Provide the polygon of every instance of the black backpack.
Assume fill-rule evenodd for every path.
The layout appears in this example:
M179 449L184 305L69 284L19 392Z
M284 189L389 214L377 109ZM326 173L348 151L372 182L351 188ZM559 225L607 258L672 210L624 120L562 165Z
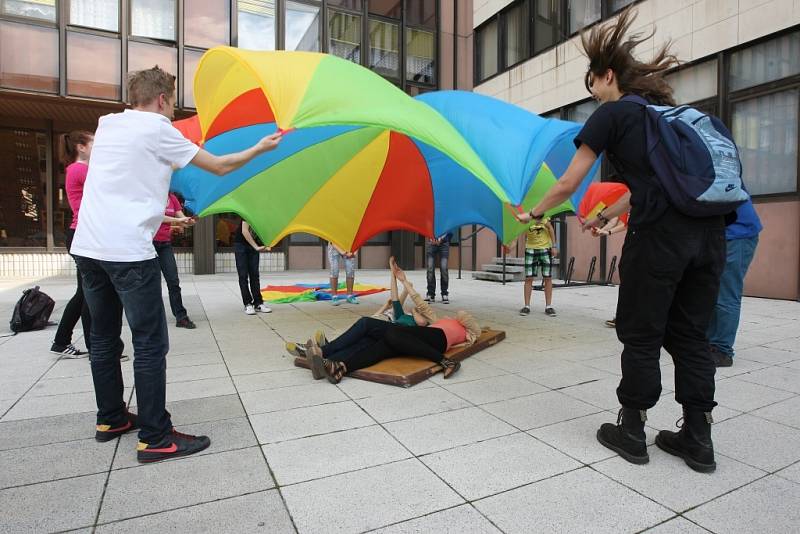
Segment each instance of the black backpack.
M14 333L42 329L49 325L49 318L54 308L55 304L54 300L46 294L40 291L38 286L25 290L15 306L10 324L11 329Z

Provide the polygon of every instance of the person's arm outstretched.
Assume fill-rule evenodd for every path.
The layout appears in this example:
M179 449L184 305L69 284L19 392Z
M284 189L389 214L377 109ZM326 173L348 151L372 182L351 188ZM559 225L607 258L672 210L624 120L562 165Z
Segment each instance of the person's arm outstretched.
M195 166L219 176L232 172L241 167L259 155L277 148L282 136L280 133L275 133L261 139L260 141L251 147L242 151L221 156L214 155L204 149L200 149L191 161Z

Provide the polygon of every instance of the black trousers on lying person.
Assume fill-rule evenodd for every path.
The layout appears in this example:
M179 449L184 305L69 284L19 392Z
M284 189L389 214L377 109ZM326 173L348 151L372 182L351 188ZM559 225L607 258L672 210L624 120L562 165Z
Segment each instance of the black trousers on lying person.
M353 355L363 350L367 350L381 340L388 329L392 327L392 323L385 321L369 317L362 317L355 322L350 328L335 339L327 343L322 349L323 357L335 361L347 361L351 359Z
M381 339L370 345L361 347L346 358L339 360L346 364L348 372L368 367L386 359L399 356L412 356L424 358L439 364L444 357L444 353L447 348L447 340L442 329L429 327L389 325Z
M617 391L619 402L627 408L646 410L654 406L662 393L659 359L662 346L671 354L675 367L675 400L689 410L709 412L715 407L715 365L709 351L706 333L717 298L721 274L726 261L726 246L723 217L691 218L670 209L657 223L629 230L623 247L620 268L620 285L616 321L617 336L624 345L622 355L622 378Z

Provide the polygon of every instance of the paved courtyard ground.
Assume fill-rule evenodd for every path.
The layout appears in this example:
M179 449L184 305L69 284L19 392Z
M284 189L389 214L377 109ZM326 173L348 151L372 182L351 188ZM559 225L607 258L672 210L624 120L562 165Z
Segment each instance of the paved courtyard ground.
M698 474L651 444L658 430L673 428L681 412L673 397L673 365L666 354L662 360L664 398L648 415L649 465L632 466L598 444L594 436L598 425L616 419L620 347L613 331L602 326L615 310L616 287L556 289L557 319L544 316L541 292L535 292L534 314L520 318L522 285L458 280L452 272L451 305L435 305L442 310L469 309L485 324L506 330L507 340L467 360L459 373L446 382L438 376L408 390L346 378L339 386L312 379L308 371L295 368L283 348L284 340L305 340L318 327L335 336L389 294L366 297L359 306L316 303L274 306L274 314L249 317L242 313L234 275L182 276L184 301L198 328L192 332L169 327L171 350L168 356L168 407L180 431L209 434L213 445L201 455L141 467L135 460L135 435L103 444L93 441L95 404L88 360L60 360L48 351L55 329L0 339L0 532L93 532L334 533L338 532L435 533L649 532L654 533L800 532L800 303L746 298L735 366L718 372L714 438L718 467L713 475ZM73 289L73 278L0 281L0 319L5 326L20 291L36 282L58 302L52 319L57 321ZM284 283L324 281L323 271L270 275L265 282ZM386 271L358 272L359 282L386 283ZM123 364L127 387L133 386L131 362ZM424 272L409 273L416 286L423 287ZM135 406L134 389L125 390Z

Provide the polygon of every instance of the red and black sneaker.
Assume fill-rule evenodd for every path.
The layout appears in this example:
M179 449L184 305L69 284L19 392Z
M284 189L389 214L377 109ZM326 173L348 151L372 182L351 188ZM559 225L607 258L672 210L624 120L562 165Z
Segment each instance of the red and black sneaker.
M112 425L101 424L97 424L95 438L97 442L106 442L114 439L130 431L138 429L137 416L135 413L126 412L127 416L127 422L118 426L112 428Z
M201 451L210 446L210 439L206 436L197 436L189 435L178 432L173 428L160 442L152 444L145 443L140 441L137 446L137 458L139 463L148 463L162 460L190 455Z

